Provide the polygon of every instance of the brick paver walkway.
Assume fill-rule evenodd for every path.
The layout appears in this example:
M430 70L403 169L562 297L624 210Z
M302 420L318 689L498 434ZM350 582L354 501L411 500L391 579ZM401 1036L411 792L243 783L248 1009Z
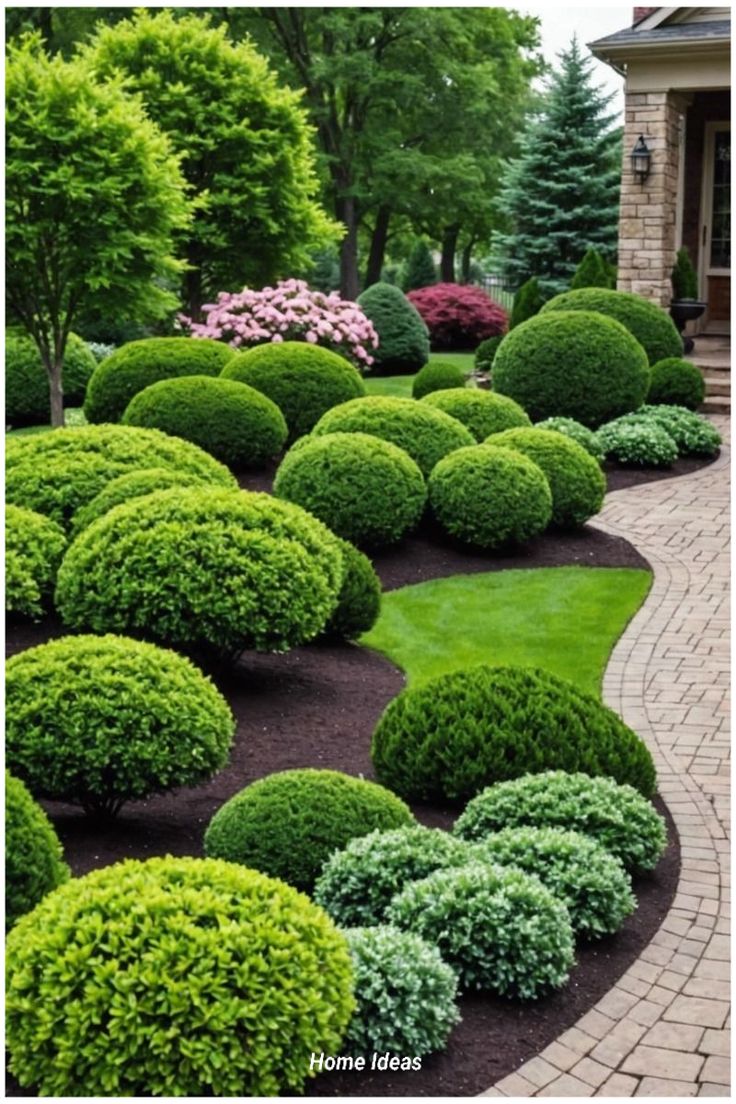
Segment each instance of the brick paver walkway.
M675 820L681 843L682 866L676 898L660 929L640 957L597 1005L544 1051L483 1094L495 1096L659 1096L729 1096L729 847L728 842L729 750L727 716L729 645L729 476L727 447L715 463L691 475L612 493L596 525L630 540L647 558L655 571L652 591L613 652L604 681L604 699L645 739L655 758L659 789ZM729 420L712 417L725 439Z

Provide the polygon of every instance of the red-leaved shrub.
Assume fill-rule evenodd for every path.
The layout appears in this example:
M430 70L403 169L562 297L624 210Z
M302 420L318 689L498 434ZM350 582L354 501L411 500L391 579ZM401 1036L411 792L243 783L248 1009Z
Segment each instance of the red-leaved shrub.
M483 340L506 332L508 324L507 312L481 288L473 285L459 285L451 283L441 283L411 291L406 295L420 314L429 330L432 350L473 349Z

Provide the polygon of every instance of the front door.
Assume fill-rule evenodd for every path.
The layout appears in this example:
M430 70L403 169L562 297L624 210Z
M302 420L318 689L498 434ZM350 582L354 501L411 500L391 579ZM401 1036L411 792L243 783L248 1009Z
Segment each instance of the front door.
M730 244L731 215L730 182L731 134L729 122L706 124L701 235L701 262L700 281L701 293L709 304L704 321L706 331L716 333L730 333L730 269L731 265Z

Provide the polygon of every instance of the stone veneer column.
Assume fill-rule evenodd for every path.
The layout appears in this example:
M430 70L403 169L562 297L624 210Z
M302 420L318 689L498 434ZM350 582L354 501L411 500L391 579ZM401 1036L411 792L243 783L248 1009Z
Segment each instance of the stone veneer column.
M622 172L618 254L619 263L618 290L634 292L663 306L668 306L672 296L670 278L676 251L675 235L680 139L685 102L677 93L664 92L628 93L626 97L623 168ZM652 154L649 177L642 183L635 178L631 166L631 154L639 135L643 135Z

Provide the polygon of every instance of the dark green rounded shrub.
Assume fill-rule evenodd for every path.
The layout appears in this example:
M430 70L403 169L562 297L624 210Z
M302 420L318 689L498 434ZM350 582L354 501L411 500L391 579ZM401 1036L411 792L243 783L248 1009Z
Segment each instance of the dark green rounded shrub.
M63 860L63 851L53 826L43 809L37 804L24 784L6 770L5 777L5 926L7 932L20 917L31 910L51 891L68 879L69 869Z
M373 325L378 335L379 344L373 355L371 374L414 374L427 363L430 347L428 330L420 314L399 288L388 283L378 282L367 288L358 298L357 303Z
M541 315L562 311L598 312L623 324L644 349L650 365L666 357L682 357L682 341L672 320L667 312L654 303L632 293L600 288L585 288L562 293L549 300L542 308Z
M367 1055L375 1052L417 1057L444 1049L451 1030L461 1019L455 1000L457 993L457 979L452 968L445 963L437 949L417 935L388 926L348 929L343 932L349 948L353 965L357 1006L347 1031L344 1046L356 1054Z
M449 361L435 360L425 365L415 376L412 383L412 396L416 399L421 399L425 396L442 390L464 388L466 381L465 374L457 365Z
M357 369L347 359L319 346L297 341L287 341L279 343L268 343L235 354L222 371L222 377L247 384L264 394L279 407L287 423L290 440L294 440L311 431L321 416L332 407L365 394L365 385Z
M471 433L455 419L439 410L432 409L429 405L412 400L385 396L371 396L342 404L327 412L313 428L316 435L340 432L370 434L403 448L416 463L426 477L441 458L454 450L475 443Z
M340 544L343 560L343 579L338 599L338 603L325 628L326 634L348 640L355 640L373 627L378 618L380 611L382 590L380 580L369 558L350 543L343 540Z
M7 330L5 336L5 422L15 427L50 423L49 381L36 343L29 335L13 330ZM68 335L62 370L64 406L78 406L82 404L88 383L96 367L96 360L86 343L74 333Z
M525 456L540 468L548 480L552 498L552 521L560 528L573 528L582 525L601 509L606 491L606 481L598 462L578 443L558 432L533 428L517 428L495 434L487 439L487 444L517 451Z
M501 334L486 339L479 344L475 351L474 358L474 367L476 372L487 374L491 372L497 349L505 335Z
M125 802L206 780L225 765L236 726L228 705L213 684L187 659L171 651L120 636L81 636L61 637L13 656L6 665L6 753L8 766L37 796L81 805L86 812L114 815Z
M670 357L659 361L652 366L650 383L647 399L648 404L658 404L679 405L693 411L704 401L706 388L704 378L699 368L692 363L678 357Z
M197 339L189 337L155 337L129 342L121 346L97 366L90 380L84 404L84 413L89 423L119 422L132 398L146 387L159 381L182 376L218 376L225 365L233 356L233 349L224 343L209 339Z
M79 630L134 632L181 647L209 647L230 656L248 648L264 651L284 651L318 635L335 608L342 580L342 557L337 539L316 519L298 507L268 495L203 487L166 489L116 507L80 533L68 549L58 575L56 602L65 624Z
M489 445L474 445L453 452L438 463L429 477L429 502L434 515L446 531L459 539L486 549L493 549L508 543L521 543L541 533L548 525L552 516L552 496L547 478L536 464L519 453L506 448L496 448Z
M249 386L232 380L202 376L189 376L155 383L139 392L130 402L121 419L123 424L156 429L192 442L235 470L262 465L281 451L287 438L287 426L279 407L260 392Z
M300 1092L309 1076L312 1053L337 1053L354 1008L351 961L346 943L324 912L291 888L251 870L216 860L169 857L127 861L96 870L57 889L13 928L7 944L7 1042L11 1071L21 1084L49 1096L257 1097Z
M538 668L480 666L448 673L403 690L385 709L373 734L371 753L378 780L411 801L467 800L491 783L551 769L574 771L613 777L619 782L632 784L647 797L655 791L655 773L652 757L642 740L611 710L570 683Z
M619 860L591 838L576 832L548 827L520 827L506 829L488 836L474 848L474 857L481 861L515 867L538 877L542 884L568 907L574 935L585 938L595 938L616 932L624 921L636 908L630 878Z
M649 383L649 370L646 355L641 346L619 321L593 311L545 311L517 326L505 337L496 354L493 369L493 389L516 400L535 422L557 415L570 417L592 428L611 418L635 409L644 401ZM566 293L570 295L610 294L601 290Z
M409 455L397 446L369 434L337 432L321 436L303 438L293 446L280 465L274 483L274 494L303 507L320 519L337 535L358 544L377 545L395 543L420 520L426 500L426 486L421 472Z
M54 588L57 572L67 543L64 531L53 521L29 509L8 504L5 511L5 612L37 618L41 616L48 605Z
M490 435L510 428L531 426L531 421L523 409L512 399L494 392L470 388L454 389L436 392L423 399L427 404L448 414L464 424L470 431L477 442L482 442Z
M664 429L676 443L679 455L684 456L695 455L714 456L722 442L721 435L708 419L698 415L684 407L666 404L646 405L640 408L636 415L646 416Z
M385 921L386 912L393 897L409 883L427 876L435 870L464 865L473 856L469 845L444 831L416 825L387 831L378 830L350 841L345 848L332 854L324 865L315 885L313 897L342 927L380 924Z
M155 430L105 425L55 430L41 435L9 439L6 445L6 497L9 502L35 510L66 526L74 514L104 489L110 480L136 469L156 467L199 477L204 483L233 488L238 487L235 479L226 467L194 445Z
M678 457L678 448L676 443L666 430L658 423L646 416L637 414L622 417L604 425L597 432L598 440L607 458L622 464L649 467L669 467Z
M569 914L564 904L536 879L516 869L499 867L476 862L457 868L436 871L424 879L411 883L393 899L388 911L388 922L411 931L437 946L442 958L456 971L462 990L484 989L506 996L533 998L564 984L574 963L574 946Z
M627 870L636 873L653 870L664 852L667 840L665 822L649 801L630 785L617 783L610 778L556 770L530 774L490 786L473 798L455 823L454 832L465 841L482 840L507 828L530 827L554 827L578 832L590 837L619 859Z
M517 289L514 295L511 314L509 321L509 331L538 314L544 304L545 300L536 277L531 277Z
M114 507L127 502L134 498L143 497L156 491L177 487L203 486L206 482L198 476L165 468L142 468L117 477L105 485L104 489L75 513L72 519L72 534L76 535Z
M559 432L574 441L600 463L604 458L604 453L595 432L571 418L559 416L549 418L537 423L535 428Z
M377 828L387 829L413 823L415 818L404 802L380 785L336 771L306 768L275 773L252 783L225 803L211 819L204 838L205 853L210 856L240 863L281 879L300 889L310 891L323 865L332 853L345 847L348 842Z

